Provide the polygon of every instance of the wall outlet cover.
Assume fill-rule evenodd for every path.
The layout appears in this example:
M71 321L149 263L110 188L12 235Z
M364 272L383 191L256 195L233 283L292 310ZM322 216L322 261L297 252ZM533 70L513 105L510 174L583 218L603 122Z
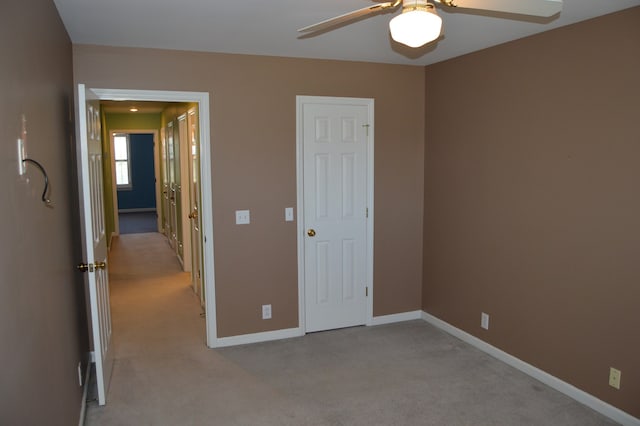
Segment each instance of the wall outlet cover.
M272 309L270 304L266 305L262 305L262 319L271 319L272 317Z
M483 312L481 315L481 326L483 329L488 330L489 328L489 315Z
M81 388L83 384L82 370L82 366L81 362L78 362L77 370L79 385Z
M619 390L620 389L621 377L621 371L615 368L611 367L610 370L609 381L609 385Z

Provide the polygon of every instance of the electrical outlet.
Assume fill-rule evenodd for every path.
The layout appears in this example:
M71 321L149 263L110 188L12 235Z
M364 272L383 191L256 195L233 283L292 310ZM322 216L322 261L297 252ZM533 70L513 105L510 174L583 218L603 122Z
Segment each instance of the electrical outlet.
M621 371L612 367L610 369L609 381L609 385L619 390L620 389L621 377Z
M82 367L81 362L79 362L77 368L78 378L79 382L79 386L82 387L83 383L82 376Z
M262 319L271 319L272 317L272 308L270 304L266 305L262 305Z
M489 328L489 315L483 312L481 314L481 327L486 330L490 329Z

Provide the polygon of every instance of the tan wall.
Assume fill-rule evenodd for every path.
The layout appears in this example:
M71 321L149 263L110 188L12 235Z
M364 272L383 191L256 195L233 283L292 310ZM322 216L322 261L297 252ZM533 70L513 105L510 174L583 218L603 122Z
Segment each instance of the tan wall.
M426 67L425 211L423 308L430 313L640 418L640 269L638 265L640 250L640 105L640 7L553 31ZM607 384L610 365L622 370L622 388L617 391ZM491 315L489 331L480 329L481 310Z
M75 149L72 138L72 51L71 44L53 2L48 0L27 0L18 2L3 2L0 18L0 171L3 181L0 200L0 425L78 425L82 392L78 383L77 366L88 350L84 297L81 277L74 267L80 261L77 212L77 196L74 169ZM16 141L21 135L22 114L27 120L27 155L44 165L50 179L50 196L55 208L47 208L40 199L45 179L35 166L29 164L27 175L19 178Z
M297 327L297 282L296 223L284 223L284 208L296 205L295 96L303 95L363 97L375 99L375 229L374 316L420 309L421 288L424 128L424 69L420 67L157 50L74 46L74 69L76 82L85 83L87 87L203 91L210 92L216 284L219 337ZM251 209L252 225L239 227L233 223L236 209ZM273 320L260 320L260 304L273 305Z

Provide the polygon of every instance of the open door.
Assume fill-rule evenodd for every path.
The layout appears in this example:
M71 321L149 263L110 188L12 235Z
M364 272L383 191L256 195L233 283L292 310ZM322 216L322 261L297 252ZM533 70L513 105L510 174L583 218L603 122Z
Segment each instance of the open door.
M89 291L91 325L98 399L100 406L105 404L113 362L113 351L110 344L112 331L107 263L107 239L104 216L103 189L103 159L101 139L100 110L98 97L89 90L85 90L84 84L79 84L77 104L78 108L77 128L79 192L80 198L80 213L82 220L82 238L84 262L77 267L85 273Z

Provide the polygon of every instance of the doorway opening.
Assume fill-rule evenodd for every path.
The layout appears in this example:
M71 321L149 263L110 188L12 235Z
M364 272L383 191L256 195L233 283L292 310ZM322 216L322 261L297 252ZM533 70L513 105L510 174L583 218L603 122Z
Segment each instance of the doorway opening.
M148 102L171 105L190 105L185 112L174 119L161 124L155 145L159 167L155 167L156 207L159 213L158 230L166 234L185 270L191 271L198 260L200 264L192 276L200 281L201 304L205 311L206 333L206 343L208 347L216 347L217 336L216 325L213 236L212 191L210 156L209 94L205 92L186 92L107 89L92 89L101 102L109 101ZM184 143L177 143L180 139Z
M158 129L134 130L127 129L123 130L109 128L111 114L108 106L101 105L106 128L109 134L111 153L111 178L114 226L113 235L136 233L162 232L159 194L158 142ZM130 113L133 121L136 117L134 113Z

